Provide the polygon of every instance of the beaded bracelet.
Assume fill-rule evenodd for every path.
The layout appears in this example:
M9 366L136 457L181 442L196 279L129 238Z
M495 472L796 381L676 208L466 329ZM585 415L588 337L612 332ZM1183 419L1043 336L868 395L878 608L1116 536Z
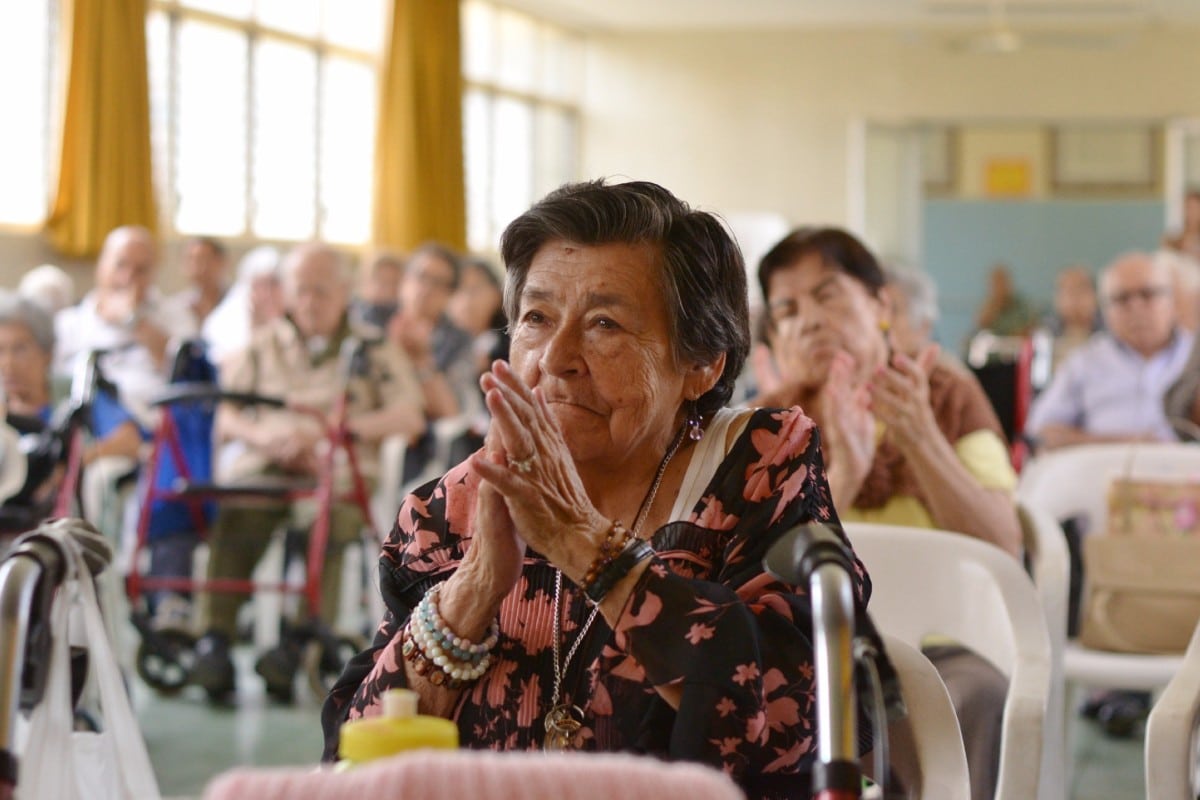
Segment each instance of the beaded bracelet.
M457 688L482 676L490 665L490 652L498 641L499 633L498 622L493 620L487 637L482 642L472 642L459 636L447 626L438 609L441 584L428 591L414 610L402 642L402 655L413 664L417 674L428 677L434 685L445 685L449 688Z
M584 577L582 585L586 587L594 583L602 571L609 566L612 562L634 537L620 521L615 521L600 546L599 553L590 565Z
M637 564L653 556L655 552L648 542L631 537L625 547L603 568L592 582L583 584L583 591L591 602L598 605L619 581L627 575Z

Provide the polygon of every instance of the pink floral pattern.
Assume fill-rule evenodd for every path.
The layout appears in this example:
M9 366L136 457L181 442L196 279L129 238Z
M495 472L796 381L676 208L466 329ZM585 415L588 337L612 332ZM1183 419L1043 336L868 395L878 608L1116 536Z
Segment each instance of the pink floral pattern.
M761 565L766 550L789 528L815 519L836 522L812 422L796 408L783 411L757 410L686 521L667 524L650 538L657 553L614 631L598 616L563 679L564 698L585 710L580 749L630 751L709 763L735 777L751 797L807 797L807 774L816 751L810 606L804 589L786 585L765 574ZM428 589L454 571L469 544L477 477L462 465L407 498L380 559L381 588L388 610L371 647L351 661L323 707L327 759L335 757L338 727L346 720L375 712L383 690L406 684L402 660L398 655L400 635L412 609ZM552 689L551 627L554 568L537 553L529 552L521 580L500 609L501 636L489 672L462 694L454 714L465 746L483 749L539 749ZM564 603L577 627L591 609L577 588L564 581ZM870 585L860 563L855 566L859 608L865 607ZM676 710L654 688L670 687L680 701Z

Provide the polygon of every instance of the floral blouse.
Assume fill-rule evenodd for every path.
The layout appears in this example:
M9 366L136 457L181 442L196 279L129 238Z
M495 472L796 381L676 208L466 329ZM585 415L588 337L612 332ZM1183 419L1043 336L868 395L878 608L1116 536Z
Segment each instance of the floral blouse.
M686 520L666 523L649 539L656 552L614 631L598 615L564 673L561 697L583 709L584 721L575 743L584 750L639 752L708 763L732 775L751 797L807 797L809 768L816 754L812 612L805 588L786 585L765 574L761 563L769 546L792 526L815 520L837 523L822 465L816 427L799 409L755 411ZM383 550L380 567L381 588L388 610L370 647L351 661L322 708L327 760L335 757L340 723L379 712L381 692L406 684L401 631L425 591L455 571L472 536L473 506L479 479L465 463L407 497ZM500 636L489 672L462 693L454 713L464 746L502 750L540 749L553 688L552 648L555 568L537 553L529 551L521 578L500 608ZM569 650L591 608L580 590L563 578L563 655ZM865 607L871 583L857 560L853 577L860 610ZM677 711L665 702L653 687L677 685L683 694Z

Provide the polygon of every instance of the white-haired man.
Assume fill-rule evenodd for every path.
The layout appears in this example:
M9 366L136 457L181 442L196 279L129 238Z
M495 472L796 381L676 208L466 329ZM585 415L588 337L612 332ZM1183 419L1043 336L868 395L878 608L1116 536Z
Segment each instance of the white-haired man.
M339 377L339 352L347 337L367 337L348 320L349 286L342 256L324 245L306 244L292 250L282 263L286 315L253 333L248 348L221 373L224 388L285 398L291 403L331 412L344 387ZM288 409L238 408L226 405L219 408L216 425L218 439L236 448L236 454L217 475L221 483L283 483L314 475L324 430L311 417ZM354 376L348 386L348 427L357 439L359 463L368 474L375 463L375 445L386 436L396 434L411 438L424 431L423 396L412 365L400 349L383 341L369 348L365 375ZM209 578L247 579L269 544L273 530L294 516L311 516L313 508L280 499L222 503L210 536ZM219 701L236 688L229 647L236 634L236 617L245 595L209 592L201 600L201 627L206 632L198 644L193 680ZM329 548L323 563L320 616L325 621L333 621L339 599L342 547L356 540L363 521L357 508L346 502L332 506ZM255 666L273 697L289 700L299 653L292 641L262 654ZM345 485L346 475L339 474L336 483Z

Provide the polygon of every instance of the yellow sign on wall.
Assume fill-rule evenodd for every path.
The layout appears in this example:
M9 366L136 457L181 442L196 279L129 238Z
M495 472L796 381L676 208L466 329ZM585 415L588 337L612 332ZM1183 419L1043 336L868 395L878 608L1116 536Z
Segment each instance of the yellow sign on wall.
M990 158L985 163L985 178L984 182L986 195L997 197L1026 197L1032 193L1032 164L1028 158Z

